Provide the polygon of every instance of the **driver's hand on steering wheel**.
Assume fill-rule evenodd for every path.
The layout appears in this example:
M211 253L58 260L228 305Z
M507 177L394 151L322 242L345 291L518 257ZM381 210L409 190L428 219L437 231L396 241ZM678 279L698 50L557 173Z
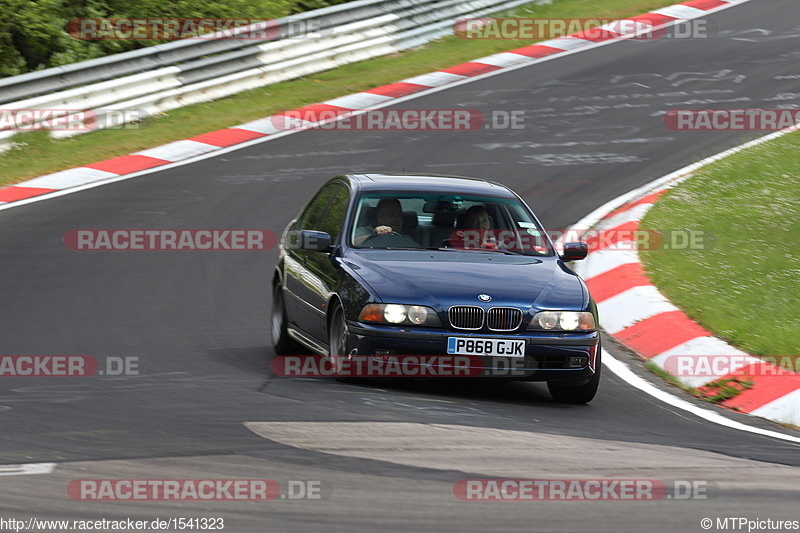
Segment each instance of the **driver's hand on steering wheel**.
M394 231L393 230L391 226L381 225L382 226L377 226L374 230L374 235L386 235L390 234Z

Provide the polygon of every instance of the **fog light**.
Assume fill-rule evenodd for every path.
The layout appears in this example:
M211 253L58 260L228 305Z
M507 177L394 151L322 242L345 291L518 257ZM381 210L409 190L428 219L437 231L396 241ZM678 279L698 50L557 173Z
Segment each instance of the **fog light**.
M588 357L570 357L568 361L568 368L582 368L588 364Z

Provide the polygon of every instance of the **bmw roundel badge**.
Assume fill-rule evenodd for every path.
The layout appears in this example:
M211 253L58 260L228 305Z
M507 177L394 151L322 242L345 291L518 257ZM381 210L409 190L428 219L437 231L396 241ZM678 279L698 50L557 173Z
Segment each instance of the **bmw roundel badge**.
M479 296L478 294L478 299L482 302L489 302L493 299L492 298L490 295L486 294L480 294Z

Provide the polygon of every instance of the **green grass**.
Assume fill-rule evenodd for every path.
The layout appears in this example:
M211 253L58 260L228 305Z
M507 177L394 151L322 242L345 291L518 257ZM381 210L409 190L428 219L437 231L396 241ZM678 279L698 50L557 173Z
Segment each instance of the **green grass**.
M19 145L13 150L0 154L0 186L6 185L60 170L85 165L268 116L278 111L296 108L352 93L362 91L492 54L524 46L534 41L486 40L466 40L450 36L415 50L344 66L314 75L252 90L213 102L184 107L141 122L138 129L102 130L67 139L53 140L44 132L18 134L12 140ZM543 18L625 18L673 4L676 0L556 0L548 5L533 5L513 11L516 16Z
M686 251L653 250L641 252L645 270L651 279L672 302L715 335L752 354L762 356L800 356L800 189L800 134L795 133L738 153L704 168L657 203L642 222L642 228L687 228L705 232L710 248Z
M717 404L721 403L736 396L742 392L753 387L753 382L745 378L741 379L737 378L720 379L698 388L691 387L683 383L676 377L672 375L652 361L645 362L645 368L673 386L682 390L701 400Z

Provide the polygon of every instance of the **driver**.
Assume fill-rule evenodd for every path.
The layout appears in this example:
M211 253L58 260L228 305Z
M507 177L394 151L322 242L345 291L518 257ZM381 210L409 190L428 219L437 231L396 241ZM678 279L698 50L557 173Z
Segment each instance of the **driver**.
M375 235L387 235L393 232L401 233L403 221L403 212L401 204L399 200L394 198L384 198L379 201L376 212L377 226L361 226L356 229L356 234L354 240L354 245L359 246L368 238Z

